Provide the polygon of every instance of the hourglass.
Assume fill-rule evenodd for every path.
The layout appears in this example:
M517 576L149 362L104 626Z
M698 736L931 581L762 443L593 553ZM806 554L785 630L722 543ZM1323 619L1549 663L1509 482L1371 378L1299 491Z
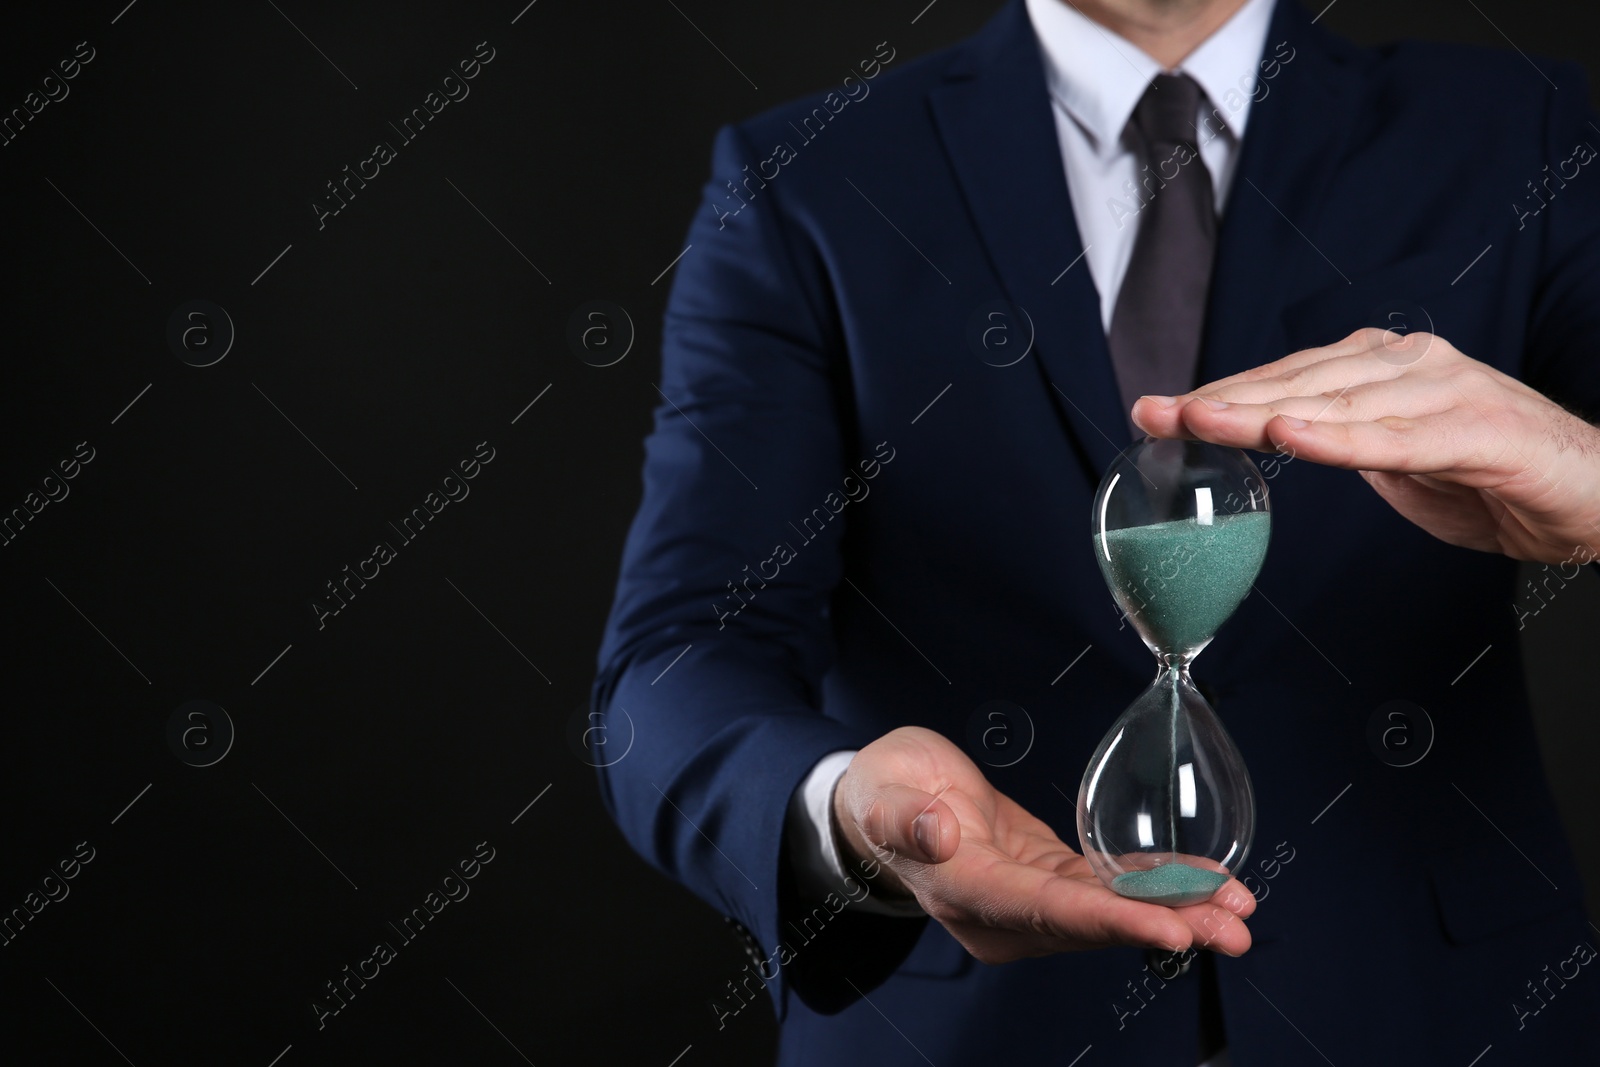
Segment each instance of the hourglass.
M1267 493L1256 467L1243 451L1202 442L1148 438L1122 452L1101 481L1093 505L1093 546L1100 569L1119 607L1158 660L1157 678L1113 724L1091 758L1079 789L1077 821L1081 850L1103 883L1124 897L1173 907L1208 900L1244 862L1254 834L1254 794L1243 760L1216 715L1192 683L1188 667L1250 591L1266 554L1270 530Z

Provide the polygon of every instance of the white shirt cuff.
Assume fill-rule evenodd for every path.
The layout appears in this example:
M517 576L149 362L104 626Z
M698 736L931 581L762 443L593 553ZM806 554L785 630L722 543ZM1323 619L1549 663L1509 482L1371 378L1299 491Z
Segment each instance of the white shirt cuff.
M791 797L786 819L789 855L801 900L821 901L830 893L849 893L856 911L900 917L919 917L926 914L917 900L886 900L879 894L873 894L871 881L858 872L846 872L833 826L833 797L835 789L857 750L841 750L828 754L819 760ZM862 886L866 887L867 895L856 897Z

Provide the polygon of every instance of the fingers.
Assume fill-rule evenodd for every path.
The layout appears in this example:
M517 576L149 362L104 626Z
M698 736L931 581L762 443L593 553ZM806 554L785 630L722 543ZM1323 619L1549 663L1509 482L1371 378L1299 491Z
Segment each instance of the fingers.
M1252 944L1252 937L1241 915L1214 901L1177 909L1194 932L1191 946L1205 949L1236 957L1249 950Z
M1128 914L1109 918L1092 931L1054 933L1047 929L1019 929L992 926L977 922L944 922L948 929L977 959L990 964L1066 951L1081 951L1113 946L1162 949L1173 953L1198 948L1236 957L1245 954L1252 945L1252 938L1242 916L1214 901L1179 909L1126 901Z
M1131 900L1114 893L1099 884L1066 880L1072 891L1060 894L1058 900L1064 906L1071 906L1072 910L1056 917L1062 933L1089 944L1163 948L1170 951L1181 951L1193 941L1193 930L1177 909Z
M1131 411L1134 423L1150 435L1167 438L1184 436L1184 429L1181 414L1182 405L1175 397L1157 396L1144 396L1137 399Z
M1252 943L1243 920L1255 912L1256 900L1239 882L1231 879L1207 902L1176 909L1121 897L1105 888L1091 873L1080 856L1063 866L1076 874L1065 875L1018 864L992 865L980 870L948 870L939 891L930 895L924 906L979 959L990 963L1063 951L1075 951L1115 945L1181 951L1193 946L1240 956Z
M1373 421L1386 417L1420 418L1445 412L1460 404L1459 393L1442 380L1410 377L1359 383L1318 393L1296 393L1257 401L1226 396L1206 396L1183 406L1185 421L1192 415L1202 417L1214 413L1221 419L1245 420L1259 418L1263 423L1274 415L1283 415L1311 422Z
M1133 406L1134 422L1147 432L1160 437L1198 436L1185 417L1193 399L1202 398L1234 405L1274 404L1295 397L1307 398L1286 414L1312 420L1326 404L1366 385L1433 377L1406 373L1437 344L1443 354L1457 354L1447 343L1431 335L1401 334L1373 328L1356 331L1336 344L1295 352L1279 360L1207 384L1177 397L1143 397ZM1438 410L1442 404L1436 387L1422 402L1431 410ZM1378 392L1374 399L1379 406L1394 398ZM1399 409L1379 412L1384 415L1410 413Z
M1194 945L1231 956L1240 956L1251 947L1252 939L1245 921L1256 911L1257 902L1253 894L1235 879L1230 879L1209 901L1179 909L1195 932Z
M954 856L960 843L961 831L957 817L948 805L936 796L909 785L891 784L882 787L873 795L861 824L864 833L872 847L925 864L941 864Z
M1295 396L1264 404L1228 403L1205 397L1191 399L1166 416L1166 424L1178 427L1170 436L1185 436L1218 444L1284 454L1335 467L1414 474L1449 473L1462 478L1484 470L1506 475L1526 467L1528 460L1512 446L1509 434L1456 402L1457 394L1448 384L1404 379L1360 385L1330 396Z
M1507 514L1503 507L1498 510L1488 503L1490 499L1471 487L1426 476L1413 476L1384 472L1360 471L1361 476L1375 491L1401 514L1447 543L1484 552L1504 551L1510 555L1516 555L1501 539L1508 529Z
M1375 328L1360 329L1333 344L1300 350L1274 361L1213 382L1189 394L1202 393L1236 384L1283 376L1329 360L1372 353L1406 343L1404 335Z
M1475 473L1499 469L1509 461L1511 469L1519 469L1525 463L1506 437L1476 421L1454 413L1419 419L1387 417L1374 421L1298 423L1302 420L1278 416L1263 425L1268 450L1292 451L1297 457L1340 468L1410 474L1447 473L1466 482Z
M1093 877L1064 877L1036 867L1003 863L983 872L984 878L953 878L924 906L980 959L986 962L1117 945L1181 950L1192 943L1196 935L1190 923L1174 909L1127 899L1110 892Z
M1324 359L1293 369L1248 380L1212 383L1194 391L1188 396L1201 396L1233 403L1252 404L1269 402L1292 396L1334 395L1367 383L1391 381L1402 376L1406 368L1376 357L1370 351Z
M1098 913L1091 912L1091 925L1087 929L1103 943L1164 948L1174 952L1196 946L1236 957L1249 949L1251 938L1244 920L1255 912L1255 897L1237 880L1231 879L1207 901L1178 908L1172 908L1130 900L1104 890L1109 899ZM1178 919L1188 928L1186 932L1169 923L1170 917Z
M856 860L877 859L897 874L912 874L911 866L946 862L962 842L961 821L950 803L961 803L963 814L978 826L991 806L992 788L967 755L941 734L919 727L900 727L859 750L836 786L833 805L843 848Z
M1255 913L1258 903L1253 894L1239 880L1230 878L1213 896L1210 902L1225 908L1239 917L1247 919Z

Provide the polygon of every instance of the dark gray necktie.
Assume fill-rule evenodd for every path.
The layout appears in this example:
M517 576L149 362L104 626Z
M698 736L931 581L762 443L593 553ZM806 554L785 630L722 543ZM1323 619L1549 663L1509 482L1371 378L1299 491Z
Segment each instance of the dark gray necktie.
M1119 289L1107 338L1126 417L1136 398L1145 394L1175 395L1194 387L1217 229L1212 179L1199 155L1195 125L1203 90L1188 75L1159 74L1151 81L1127 126L1142 164L1137 181L1140 201L1137 235L1128 269Z

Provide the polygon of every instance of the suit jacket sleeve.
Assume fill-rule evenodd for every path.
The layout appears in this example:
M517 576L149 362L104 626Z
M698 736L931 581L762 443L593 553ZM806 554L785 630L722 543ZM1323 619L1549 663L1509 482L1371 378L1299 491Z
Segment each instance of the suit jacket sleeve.
M798 948L786 909L794 907L782 834L790 797L814 764L830 751L863 747L874 735L825 716L819 682L833 660L828 605L842 573L841 521L828 522L812 540L799 525L817 507L838 510L841 479L873 447L853 440L841 334L824 267L800 225L785 217L778 181L748 180L759 158L730 126L716 137L711 178L676 271L664 321L660 393L645 451L643 499L625 545L618 588L601 647L590 712L604 715L614 737L625 713L635 732L630 752L601 770L602 797L628 840L647 860L748 929L778 975L767 982L781 1020L788 986L820 1011L841 1008L836 971L846 948L857 985L874 986L902 960L927 921L839 914L828 937ZM797 957L792 966L775 966L784 941ZM727 181L737 182L748 203L730 193Z
M1532 305L1524 378L1529 384L1592 422L1600 421L1600 129L1589 101L1589 86L1581 67L1565 62L1549 69L1559 89L1551 89L1545 128L1544 156L1557 180L1545 186L1546 172L1527 176L1544 191L1557 190L1535 223L1528 219L1510 240L1539 242L1539 278Z

